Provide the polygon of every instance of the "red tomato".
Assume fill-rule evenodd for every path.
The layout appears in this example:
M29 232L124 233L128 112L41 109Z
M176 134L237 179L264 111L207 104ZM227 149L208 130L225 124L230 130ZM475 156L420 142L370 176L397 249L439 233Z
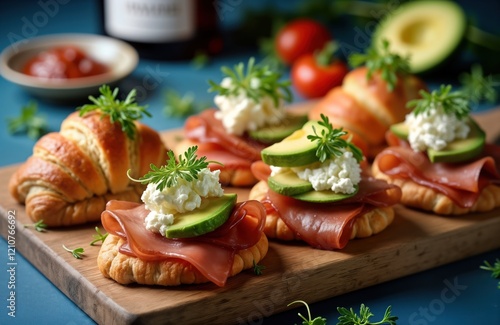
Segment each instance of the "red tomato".
M347 66L343 61L335 60L327 65L323 66L317 63L315 56L310 54L300 57L293 65L291 71L291 81L297 92L305 98L316 98L324 96L330 90L334 87L341 85L344 78L349 70Z
M290 65L301 56L307 54L312 53L317 50L322 49L327 42L331 40L331 35L327 28L321 24L311 19L298 19L290 22L280 29L275 38L275 49L277 54L282 61Z

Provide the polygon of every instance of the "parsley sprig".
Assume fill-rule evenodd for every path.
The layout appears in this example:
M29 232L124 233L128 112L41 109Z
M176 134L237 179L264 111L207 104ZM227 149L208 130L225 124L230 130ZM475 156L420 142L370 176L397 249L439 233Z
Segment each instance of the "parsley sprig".
M321 162L336 156L342 156L342 149L347 148L352 152L355 159L359 162L363 160L363 153L359 148L349 141L348 141L341 137L348 133L341 128L339 129L335 129L330 122L328 117L321 113L321 120L317 123L324 127L319 134L315 127L313 126L314 135L308 135L307 138L312 142L316 141L320 142L316 151L316 155Z
M352 308L348 309L344 307L338 307L337 310L340 313L338 325L379 325L384 324L395 325L399 317L391 315L392 310L391 306L387 307L382 320L375 322L370 322L370 318L374 315L366 305L361 304L358 316Z
M467 98L469 98L471 102L476 103L480 103L484 101L491 103L495 103L498 97L496 88L500 87L500 76L487 75L487 76L484 75L482 67L479 65L472 65L470 73L464 73L458 77L462 85L461 90Z
M106 238L107 238L108 234L109 233L103 233L101 232L99 227L95 226L96 234L93 235L94 240L91 241L90 245L93 246L97 243L99 242L103 243Z
M130 91L125 100L122 101L116 98L120 89L116 88L112 91L108 85L102 85L99 89L101 94L97 99L93 96L89 96L89 100L94 104L86 104L76 109L80 111L80 116L82 116L89 112L98 110L105 116L109 116L111 123L119 122L122 129L130 139L134 139L136 128L134 121L138 120L146 116L151 117L151 114L146 110L146 106L138 105L135 100L136 98L136 90L134 89Z
M382 45L380 49L374 44L369 48L367 50L365 54L359 53L354 53L350 55L348 59L349 63L352 67L357 67L365 64L368 70L367 77L368 80L372 78L373 73L380 71L382 79L386 81L388 89L392 92L394 90L398 80L398 75L403 74L407 74L410 72L409 57L403 57L395 53L390 52L389 47L389 43L386 39L382 40Z
M84 249L81 247L80 247L73 249L68 248L63 244L62 246L66 251L71 253L72 254L74 258L78 259L82 259L82 257L84 254Z
M471 109L467 98L462 91L452 91L452 85L441 85L439 89L430 92L423 90L420 91L421 98L412 100L407 103L407 108L413 108L413 114L418 115L431 109L441 107L446 114L455 114L459 118L463 118L469 115Z
M289 86L291 85L290 81L280 81L281 74L271 70L268 66L255 64L255 59L251 56L245 70L245 65L241 62L232 69L226 66L221 67L221 72L232 80L232 85L229 87L225 87L209 79L210 88L208 92L217 92L223 96L236 96L241 92L258 103L262 97L268 96L272 98L275 106L278 106L280 99L289 102L292 100L292 94Z
M19 116L7 118L7 128L9 133L12 134L19 132L25 132L28 136L30 138L35 140L39 138L47 132L48 124L46 117L42 116L38 114L38 107L36 102L30 101L26 106L22 107L21 111Z
M33 224L27 224L23 226L26 228L33 227L36 231L41 232L45 232L48 227L49 226L42 221L44 220L40 220Z
M184 154L178 156L178 162L176 161L175 156L172 150L168 150L168 157L167 164L159 167L153 164L149 165L151 170L146 174L137 180L132 178L130 175L130 169L128 173L129 178L140 183L145 184L152 183L156 184L156 188L161 191L166 187L172 187L176 185L179 179L183 179L189 182L198 179L198 175L201 170L208 167L209 163L218 163L214 161L207 161L205 156L198 158L196 154L198 148L196 145L188 148Z
M263 265L261 265L255 262L255 259L253 262L253 270L255 274L259 276L263 274L263 271L267 268Z
M491 276L496 279L500 278L500 259L497 258L494 264L492 266L488 261L484 261L484 264L480 266L481 269L492 272ZM500 281L498 284L498 288L500 289Z

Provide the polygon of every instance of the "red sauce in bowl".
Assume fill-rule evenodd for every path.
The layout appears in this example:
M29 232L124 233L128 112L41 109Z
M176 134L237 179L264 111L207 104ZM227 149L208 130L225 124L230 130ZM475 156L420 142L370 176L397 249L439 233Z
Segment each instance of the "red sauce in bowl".
M83 51L77 47L73 46L60 46L42 52L27 62L23 69L23 73L32 76L47 79L69 79L87 77L102 74L109 71L109 68L105 65L96 61L90 57Z

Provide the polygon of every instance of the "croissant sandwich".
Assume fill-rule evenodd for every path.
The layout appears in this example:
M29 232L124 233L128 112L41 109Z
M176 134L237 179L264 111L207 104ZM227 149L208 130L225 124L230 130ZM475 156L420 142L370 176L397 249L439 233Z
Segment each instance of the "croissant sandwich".
M321 114L329 117L333 125L337 127L342 127L352 135L359 136L364 142L364 147L368 149L368 158L372 158L386 145L385 134L391 125L403 121L408 111L406 105L408 101L419 97L419 91L427 88L422 80L415 76L407 73L405 67L403 59L389 53L380 53L380 57L393 55L393 62L402 62L400 71L395 73L391 79L385 77L386 73L382 69L373 70L365 66L358 67L348 73L343 80L343 84L330 90L325 97L319 100L309 112L309 120L319 120Z
M97 100L96 105L92 106L92 110L71 113L62 123L60 131L47 134L38 140L34 146L32 156L15 171L9 182L9 193L20 203L25 204L27 214L34 222L42 220L49 226L67 226L99 221L101 213L105 208L106 202L112 199L139 201L144 186L133 182L127 177L127 170L132 175L140 175L149 169L150 163L161 163L167 156L167 151L158 133L149 127L136 121L130 122L125 132L120 121L112 122L110 115L105 113L105 109L102 101ZM112 96L108 103L121 103L115 101L116 91L112 94L109 88L101 87L102 96Z

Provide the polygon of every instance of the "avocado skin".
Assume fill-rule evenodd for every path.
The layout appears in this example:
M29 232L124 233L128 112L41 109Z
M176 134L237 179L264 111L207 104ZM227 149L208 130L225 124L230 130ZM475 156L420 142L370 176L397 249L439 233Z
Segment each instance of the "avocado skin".
M272 125L261 128L257 130L249 131L249 136L253 139L266 144L272 144L280 141L290 135L295 131L300 128L306 123L308 119L306 115L296 115L288 114L281 124L277 125Z
M176 215L173 224L169 226L165 233L165 237L170 239L177 238L189 238L199 236L215 230L226 222L231 214L233 208L236 203L237 198L237 194L224 194L222 197L210 198L205 199L205 205L196 210Z

